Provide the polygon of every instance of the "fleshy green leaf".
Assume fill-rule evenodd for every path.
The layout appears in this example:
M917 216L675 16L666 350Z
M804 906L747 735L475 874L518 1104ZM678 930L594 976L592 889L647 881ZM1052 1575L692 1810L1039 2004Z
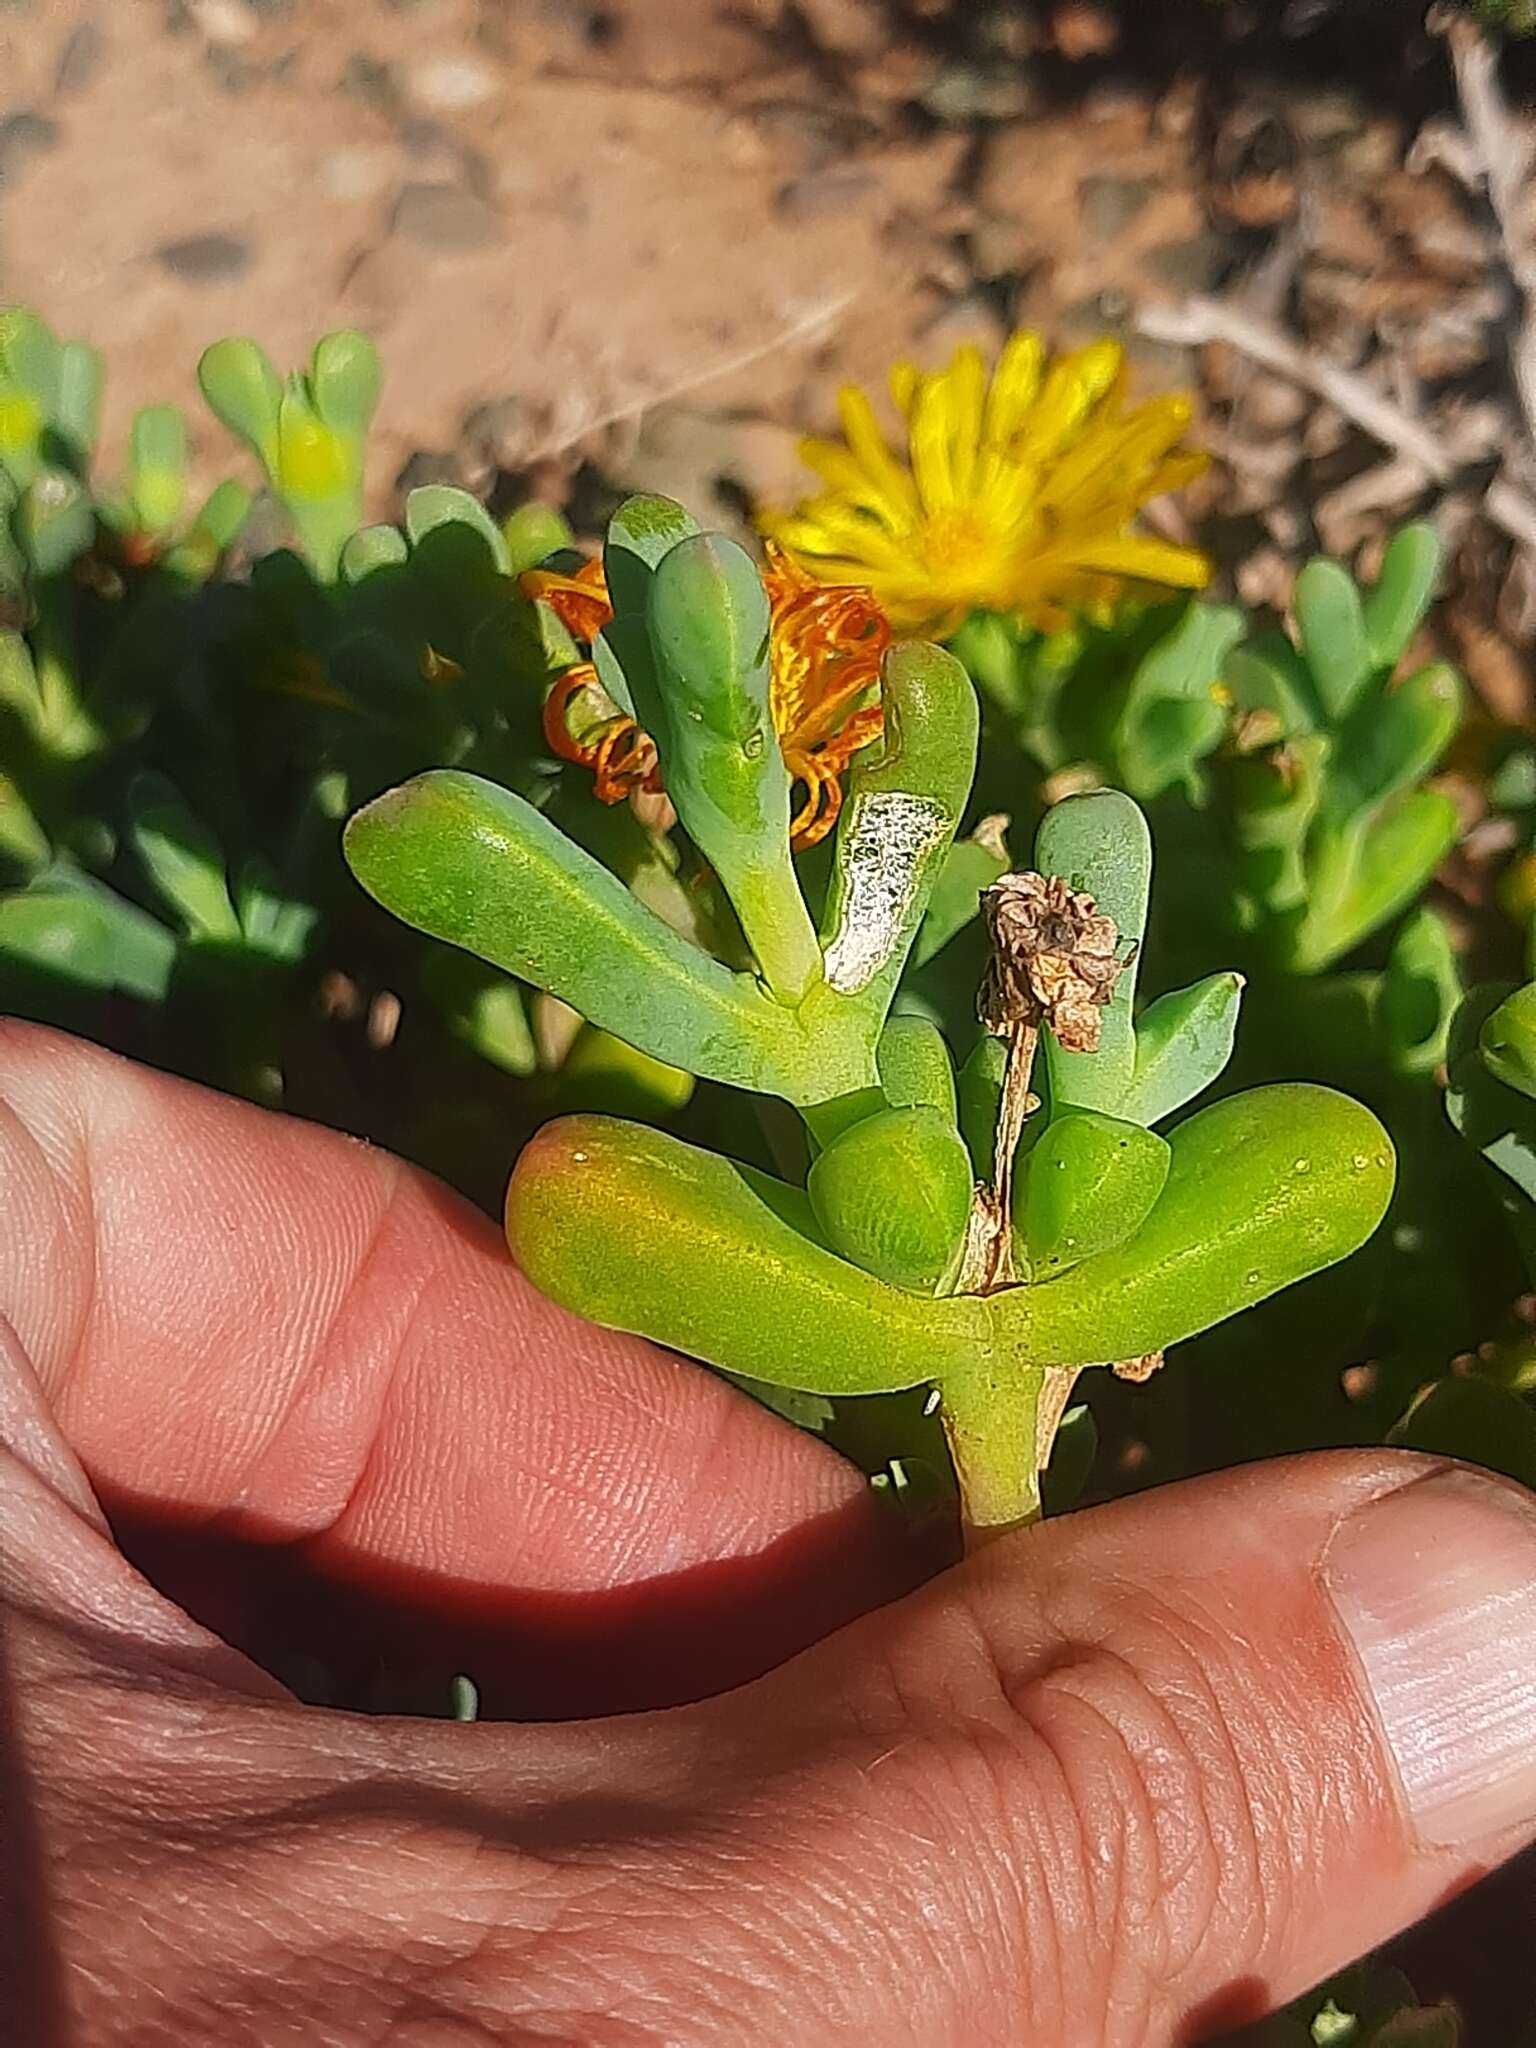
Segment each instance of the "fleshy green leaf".
M129 838L156 890L182 921L189 936L237 945L243 937L240 922L229 894L224 857L211 831L195 818L172 785L161 776L148 774L138 777L128 790Z
M987 1035L980 1038L961 1067L957 1079L957 1110L961 1132L972 1160L973 1170L978 1179L991 1179L994 1171L996 1132L1008 1052L1003 1040Z
M60 863L40 877L27 892L0 899L0 952L85 986L120 989L147 1002L163 1001L177 953L176 940L170 931L107 886Z
M340 566L341 579L350 584L360 583L377 570L401 567L409 560L409 544L398 528L384 523L360 529L349 537L342 551Z
M1243 631L1243 616L1236 609L1193 602L1183 608L1173 628L1156 641L1140 661L1132 677L1117 727L1116 748L1126 789L1143 801L1153 800L1177 782L1196 801L1202 793L1198 764L1216 746L1227 726L1226 702L1220 692L1225 660Z
M47 837L16 783L4 773L0 773L0 854L27 870L39 868L50 859L51 848Z
M557 509L533 499L509 513L501 522L501 533L506 548L508 572L515 576L538 567L554 555L572 547L573 537L569 524Z
M1306 564L1297 577L1294 600L1300 642L1327 716L1334 721L1345 715L1374 668L1360 592L1347 571L1338 562L1318 557Z
M204 354L198 366L198 381L208 404L224 426L248 444L272 476L276 472L278 456L278 421L283 392L278 376L260 346L249 339L227 339L213 344Z
M1431 910L1421 908L1406 919L1395 937L1381 982L1376 1014L1388 1059L1395 1072L1431 1076L1448 1057L1450 1027L1463 992L1460 968L1444 921Z
M95 534L95 518L90 492L79 479L63 468L41 467L22 492L12 517L12 530L35 575L45 578L60 575L91 547Z
M1231 1058L1244 985L1240 974L1216 974L1191 987L1165 995L1148 1006L1135 1023L1136 1060L1131 1086L1120 1105L1121 1116L1150 1128L1191 1101L1222 1074Z
M179 409L170 405L142 409L135 417L131 429L131 489L137 522L144 531L155 535L178 525L185 509L187 445L185 423Z
M586 1018L653 1057L707 1078L800 1102L817 1102L873 1084L877 1023L817 991L795 1012L766 998L752 977L733 973L684 939L638 902L622 883L521 797L474 776L443 769L427 773L373 801L350 821L344 840L347 859L364 887L399 918L568 1001Z
M985 821L974 833L950 847L937 878L911 954L913 967L922 967L978 916L980 894L1009 869L1010 861L1003 835L1007 821L999 817Z
M87 472L98 434L105 372L103 358L97 350L79 342L66 342L59 348L57 385L51 423L55 435L63 443L70 464L83 480Z
M956 1120L956 1080L948 1049L941 1031L927 1019L910 1015L893 1015L887 1020L879 1042L877 1061L881 1091L891 1107L929 1106L943 1115L952 1128Z
M425 953L419 968L422 985L456 1037L493 1065L518 1076L529 1076L538 1069L537 1052L520 990L508 976L466 954L436 946Z
M936 646L913 642L892 647L882 666L883 737L855 756L838 832L833 877L823 924L827 985L883 1020L970 792L975 770L979 717L975 691L963 666Z
M1091 892L1101 912L1113 919L1121 940L1121 959L1128 959L1110 1003L1101 1015L1101 1047L1093 1054L1066 1053L1050 1033L1044 1035L1052 1101L1060 1107L1092 1108L1114 1115L1134 1081L1136 1050L1132 1016L1141 941L1145 928L1152 873L1152 843L1146 819L1134 801L1121 792L1106 790L1064 799L1047 812L1036 836L1035 865L1040 874L1065 878L1074 889Z
M116 986L116 954L110 922L101 905L85 897L37 892L0 896L0 985L3 989L6 962L19 962L82 988L106 990Z
M49 328L36 314L25 308L0 309L0 370L38 399L46 415L51 416L58 410L62 349Z
M316 410L329 427L358 441L364 437L377 404L381 380L381 368L376 347L367 336L354 330L341 330L324 336L314 350L309 380Z
M954 1261L966 1229L973 1185L969 1159L951 1120L934 1107L887 1108L853 1125L824 1149L811 1167L807 1188L827 1243L855 1264L898 1287L929 1293Z
M724 537L699 533L681 540L655 565L645 613L660 693L661 721L649 728L658 748L664 784L688 833L722 881L771 990L783 1002L798 1002L822 974L821 952L797 882L790 852L790 781L772 719L768 599L760 575L745 551Z
M1528 1254L1535 1242L1536 1215L1527 1206L1536 1202L1536 1102L1523 1090L1510 1086L1494 1072L1482 1050L1481 1037L1487 1023L1516 992L1502 984L1486 984L1470 990L1453 1020L1448 1057L1447 1113L1456 1129L1497 1171L1513 1182L1525 1204L1510 1201L1504 1205ZM1509 1043L1501 1029L1500 1043Z
M405 528L412 545L420 545L427 535L446 525L468 528L484 546L487 555L498 572L510 573L510 556L501 530L476 498L467 492L445 485L425 485L407 494L404 511Z
M206 536L220 553L230 547L239 534L249 515L253 501L251 492L247 487L233 480L226 480L214 488L205 500L194 521L194 530Z
M1504 999L1488 1016L1478 1035L1478 1049L1491 1075L1525 1097L1536 1097L1536 983L1529 983Z
M1441 548L1433 528L1419 521L1399 529L1387 546L1375 585L1364 597L1363 610L1366 631L1376 665L1391 671L1403 657L1428 608L1440 566Z
M1432 1384L1388 1434L1389 1443L1462 1460L1502 1474L1536 1490L1536 1413L1519 1397L1474 1374L1449 1376Z
M1344 832L1330 833L1320 842L1315 858L1312 898L1296 930L1292 962L1300 972L1315 972L1354 947L1419 894L1455 842L1459 824L1454 802L1438 791L1419 790L1403 798L1382 817L1368 817Z
M1168 1181L1148 1219L1135 1235L1054 1281L990 1299L999 1341L1027 1346L1033 1356L1067 1365L1144 1356L1195 1334L1349 1255L1371 1236L1385 1213L1396 1175L1391 1141L1373 1114L1349 1098L1308 1083L1264 1087L1212 1105L1176 1128L1169 1141L1172 1157Z
M21 718L28 727L35 730L43 720L44 708L30 651L26 642L18 632L0 630L0 705Z
M1338 733L1331 759L1325 810L1340 821L1382 803L1419 782L1434 769L1461 723L1462 691L1458 674L1444 663L1431 664L1379 698L1374 693L1357 706Z
M978 1300L933 1301L895 1289L810 1242L785 1222L732 1163L651 1128L580 1115L548 1125L524 1148L506 1202L508 1239L520 1268L547 1297L597 1323L638 1334L754 1379L828 1396L889 1392L925 1381L965 1358L984 1330Z
M1240 712L1270 714L1277 725L1277 738L1301 737L1314 732L1327 721L1313 677L1304 661L1283 633L1264 634L1227 654L1222 670Z
M233 895L246 949L273 961L291 964L302 956L320 916L315 906L286 894L278 884L270 863L258 854L244 861Z
M694 1077L682 1069L651 1058L610 1033L589 1026L584 1026L559 1070L557 1094L561 1106L659 1122L683 1108L693 1095Z
M1044 1282L1066 1268L1117 1245L1142 1227L1162 1192L1170 1171L1169 1142L1141 1126L1092 1111L1074 1111L1054 1117L1028 1155L1022 1207L1022 1239L1034 1279Z

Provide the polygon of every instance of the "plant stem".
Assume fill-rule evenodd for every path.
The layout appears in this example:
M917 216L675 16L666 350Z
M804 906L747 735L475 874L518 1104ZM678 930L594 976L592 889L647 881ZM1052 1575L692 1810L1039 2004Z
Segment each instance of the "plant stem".
M1077 1376L1076 1370L1041 1365L1016 1376L987 1366L946 1376L942 1388L941 1416L959 1486L962 1527L967 1555L1015 1529L1037 1522L1042 1514L1040 1479Z
M1009 1028L1007 1060L997 1122L992 1181L976 1184L960 1269L952 1288L955 1293L984 1294L1017 1284L1012 1220L1014 1159L1027 1117L1040 1104L1029 1088L1039 1040L1038 1026L1022 1021Z
M823 978L823 961L820 946L785 846L783 863L760 867L734 878L729 893L766 985L777 1001L792 1006L799 1003Z
M82 702L77 681L71 590L60 578L48 578L39 585L36 595L36 621L31 634L34 667L40 706L38 737L45 750L58 762L78 762L95 752L101 743L101 733Z

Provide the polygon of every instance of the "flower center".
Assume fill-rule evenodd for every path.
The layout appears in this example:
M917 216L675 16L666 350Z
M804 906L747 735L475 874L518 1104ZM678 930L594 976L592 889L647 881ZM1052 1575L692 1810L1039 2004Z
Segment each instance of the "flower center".
M951 602L983 602L985 593L994 587L1000 570L1006 570L1008 550L985 511L974 504L937 511L927 516L917 540L917 553L934 587L945 592Z

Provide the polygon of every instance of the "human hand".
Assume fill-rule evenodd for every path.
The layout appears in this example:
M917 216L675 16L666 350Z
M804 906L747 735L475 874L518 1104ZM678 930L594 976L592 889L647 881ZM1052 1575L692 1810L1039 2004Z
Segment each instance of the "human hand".
M1536 1833L1536 1511L1516 1489L1426 1459L1375 1451L1284 1461L1152 1493L1017 1537L855 1621L892 1590L865 1490L834 1458L693 1368L565 1319L519 1281L491 1228L422 1176L349 1141L216 1098L53 1034L0 1029L0 1996L8 2042L298 2048L833 2043L1156 2048L1256 2016L1429 1909ZM299 1705L273 1679L154 1590L116 1547L102 1505L240 1640L256 1640L274 1582L339 1627L363 1605L413 1639L433 1613L508 1698L616 1708L732 1682L830 1628L826 1639L731 1692L667 1710L529 1726L367 1717Z

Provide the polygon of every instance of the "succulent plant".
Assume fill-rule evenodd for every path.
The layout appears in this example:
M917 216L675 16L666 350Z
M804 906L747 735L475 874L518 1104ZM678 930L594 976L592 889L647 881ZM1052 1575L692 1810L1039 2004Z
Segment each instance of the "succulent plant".
M995 953L985 1038L957 1083L948 1047L932 1024L890 1011L898 980L952 846L975 771L976 703L963 667L939 648L906 642L887 653L880 678L884 737L855 758L821 923L813 922L788 851L789 777L768 717L764 677L766 603L747 558L664 500L637 500L615 515L604 558L615 611L597 656L607 688L655 736L662 779L683 825L720 875L752 956L735 969L678 935L522 797L464 773L436 770L378 798L349 823L346 856L365 887L396 914L551 993L640 1051L709 1080L796 1105L814 1158L803 1187L632 1123L584 1116L548 1125L522 1154L506 1205L513 1252L544 1292L593 1319L643 1334L745 1377L817 1396L868 1396L929 1383L936 1389L971 1531L981 1536L1039 1513L1039 1477L1077 1372L1096 1363L1144 1373L1169 1346L1357 1248L1381 1219L1393 1182L1391 1147L1370 1112L1328 1090L1296 1084L1219 1101L1162 1136L1155 1129L1219 1076L1230 1051L1242 983L1229 973L1135 1011L1135 981L1150 888L1151 836L1135 802L1114 791L1067 799L1043 820L1032 873L993 884L990 922L1014 936Z

